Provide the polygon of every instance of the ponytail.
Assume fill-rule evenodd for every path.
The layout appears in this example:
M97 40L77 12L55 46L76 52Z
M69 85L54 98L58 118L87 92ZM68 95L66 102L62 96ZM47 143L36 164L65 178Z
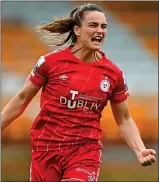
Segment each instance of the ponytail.
M51 43L51 45L56 46L60 46L66 43L72 41L69 39L71 39L73 32L73 28L75 24L74 20L72 18L68 17L64 18L59 18L55 20L56 21L44 25L40 25L36 27L36 31L40 33L41 34L43 38L47 40L47 42ZM67 37L65 39L61 37L66 33L69 33Z

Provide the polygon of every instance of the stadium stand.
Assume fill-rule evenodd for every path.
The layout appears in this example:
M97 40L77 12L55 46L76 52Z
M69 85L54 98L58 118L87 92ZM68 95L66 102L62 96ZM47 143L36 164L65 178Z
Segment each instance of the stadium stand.
M148 1L143 3L142 1L136 2L133 1L129 2L103 2L103 6L107 9L114 13L122 22L134 30L138 37L142 39L144 42L146 47L150 49L154 54L157 58L158 56L158 8L157 10L158 5L156 4L159 2L155 1L152 2Z

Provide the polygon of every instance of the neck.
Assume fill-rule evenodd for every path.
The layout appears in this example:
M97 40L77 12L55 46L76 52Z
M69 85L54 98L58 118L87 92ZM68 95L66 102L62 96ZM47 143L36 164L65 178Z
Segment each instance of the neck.
M97 51L88 50L88 48L85 48L81 46L76 45L72 47L71 50L72 54L78 58L78 59L82 60L87 63L98 61L100 58L101 60L102 55Z

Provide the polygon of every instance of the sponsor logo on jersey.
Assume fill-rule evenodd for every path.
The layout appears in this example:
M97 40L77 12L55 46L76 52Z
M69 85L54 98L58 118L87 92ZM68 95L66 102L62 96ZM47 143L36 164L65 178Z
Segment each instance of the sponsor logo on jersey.
M60 77L59 75L60 80L67 80L68 78L69 77L65 75L61 75Z
M75 99L79 93L78 91L74 90L70 90L71 98L69 99L63 96L60 96L60 103L65 105L68 107L66 108L73 109L81 107L85 109L86 110L90 110L94 109L96 110L100 108L101 104L97 103L97 101L93 101L92 103L92 101L84 100L80 99L76 100Z
M105 79L101 81L100 86L100 87L103 92L107 92L108 91L110 87L110 83L108 79L107 78L106 76Z

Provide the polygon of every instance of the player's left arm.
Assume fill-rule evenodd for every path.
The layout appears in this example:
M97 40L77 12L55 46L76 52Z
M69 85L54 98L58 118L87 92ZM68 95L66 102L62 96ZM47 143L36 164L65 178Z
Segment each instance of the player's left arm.
M135 153L136 154L139 161L142 166L148 166L153 164L156 160L155 156L156 152L155 150L151 149L146 149L146 148L142 140L138 129L130 113L127 100L124 101L120 103L110 102L113 114L114 117L119 129L120 134L122 138Z

